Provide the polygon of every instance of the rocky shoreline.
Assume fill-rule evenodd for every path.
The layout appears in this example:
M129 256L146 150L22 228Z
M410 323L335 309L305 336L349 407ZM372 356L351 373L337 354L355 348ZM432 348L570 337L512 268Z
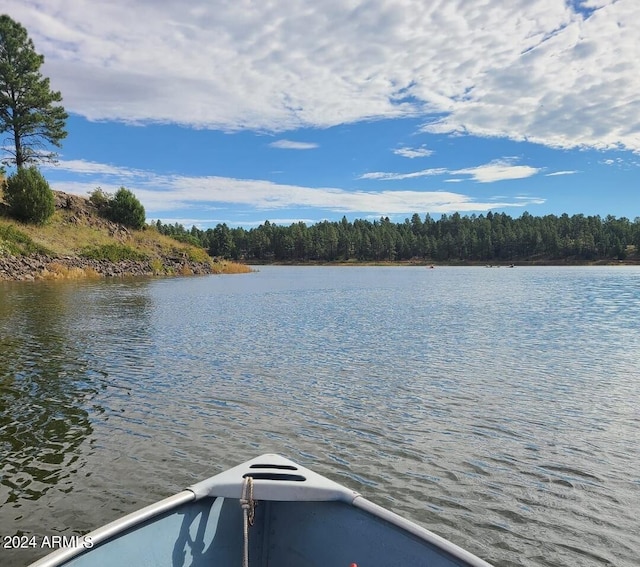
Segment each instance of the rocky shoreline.
M116 262L71 256L63 257L54 257L38 254L26 256L0 256L0 280L31 281L42 279L68 279L76 277L117 277L167 275L203 275L216 273L215 266L209 263L196 262L183 258L172 257L159 260L128 260Z

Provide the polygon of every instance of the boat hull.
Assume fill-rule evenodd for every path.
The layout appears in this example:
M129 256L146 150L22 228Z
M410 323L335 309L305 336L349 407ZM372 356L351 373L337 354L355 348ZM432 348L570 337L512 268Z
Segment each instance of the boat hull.
M86 536L84 546L61 550L35 563L33 567L82 567L136 565L162 567L242 565L246 540L250 566L308 567L356 565L370 567L397 565L440 567L491 567L487 563L442 538L373 503L352 491L278 456L269 455L260 457L188 489L171 498L132 514ZM245 540L244 511L240 503L244 478L251 473L257 477L254 481L255 517Z

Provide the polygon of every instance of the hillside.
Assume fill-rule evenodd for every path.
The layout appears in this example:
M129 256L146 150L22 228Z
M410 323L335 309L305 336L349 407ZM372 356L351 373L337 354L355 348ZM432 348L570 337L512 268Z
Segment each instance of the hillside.
M54 191L56 209L52 218L43 226L24 224L9 218L4 202L0 199L0 280L21 280L140 275L181 275L249 272L250 268L243 265L225 261L213 261L204 249L183 243L161 234L153 227L148 227L143 230L132 230L101 217L93 203L88 198Z

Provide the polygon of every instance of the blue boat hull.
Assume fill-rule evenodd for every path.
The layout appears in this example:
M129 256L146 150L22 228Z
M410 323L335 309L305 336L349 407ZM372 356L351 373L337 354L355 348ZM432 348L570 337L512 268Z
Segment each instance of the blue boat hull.
M126 565L164 567L203 566L241 566L246 556L251 567L309 567L334 566L387 567L391 565L442 567L491 567L487 563L432 533L365 499L355 492L279 456L265 455L196 485L174 496L110 524L80 539L77 548L60 550L36 563L33 567L120 567ZM247 476L252 476L255 510L252 525L248 526L244 509L240 503Z

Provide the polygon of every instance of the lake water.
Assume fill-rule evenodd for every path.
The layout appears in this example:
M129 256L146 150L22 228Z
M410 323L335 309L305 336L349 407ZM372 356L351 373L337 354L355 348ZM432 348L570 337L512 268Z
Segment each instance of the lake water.
M84 532L265 451L281 453L363 493L366 497L413 520L499 566L638 567L640 557L640 269L631 267L568 268L264 267L249 275L116 281L0 283L0 535L70 536ZM21 567L45 553L47 549L7 549L1 540L0 565Z

